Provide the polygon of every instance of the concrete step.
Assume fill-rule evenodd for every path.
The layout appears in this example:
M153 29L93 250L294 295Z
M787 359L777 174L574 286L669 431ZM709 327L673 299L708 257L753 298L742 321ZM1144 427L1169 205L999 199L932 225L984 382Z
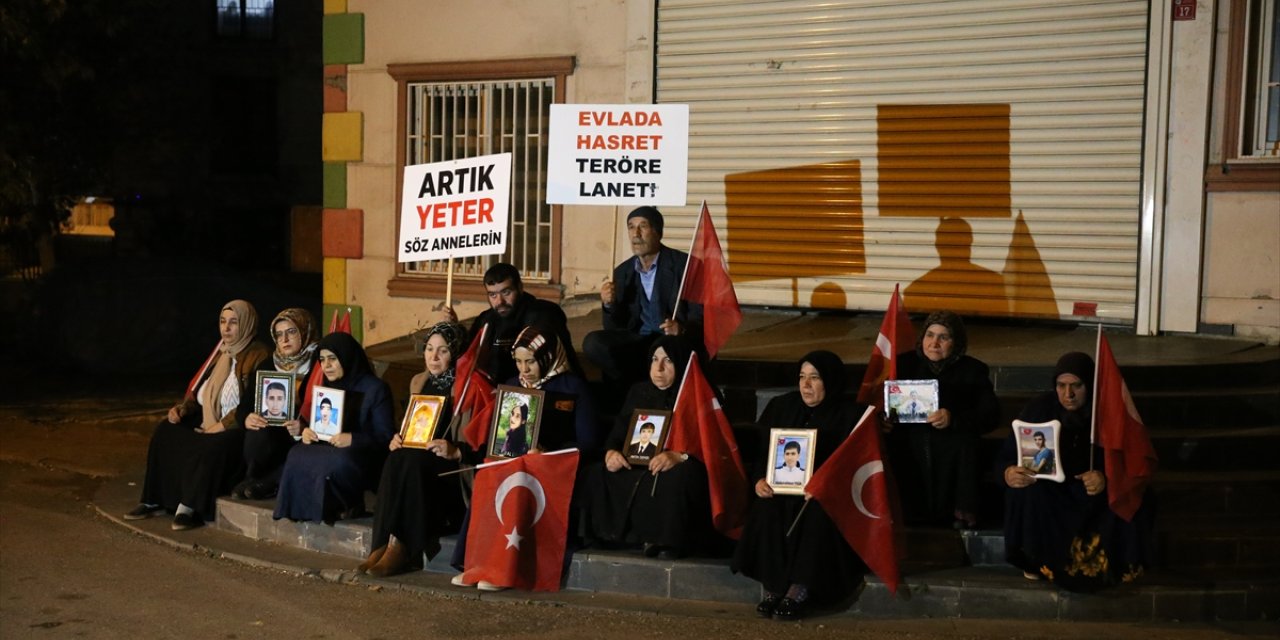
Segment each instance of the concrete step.
M1231 579L1195 578L1176 573L1153 573L1139 585L1124 585L1094 597L1064 592L1045 584L1025 580L1020 573L1002 562L1003 544L999 530L966 532L914 529L906 531L907 544L913 555L903 561L904 584L895 598L881 581L870 574L856 600L827 613L892 618L935 617L1131 621L1275 619L1280 613L1280 583L1272 569L1254 573L1261 578L1243 579L1244 574L1231 570ZM727 558L667 560L645 558L636 551L580 550L574 555L565 580L565 588L571 590L750 605L762 596L760 584L729 571ZM272 520L272 501L237 501L223 498L218 501L217 529L257 540L349 558L353 567L370 552L371 518L366 518L329 525ZM448 574L456 572L448 565L456 540L451 536L444 537L440 554L425 564L425 571Z

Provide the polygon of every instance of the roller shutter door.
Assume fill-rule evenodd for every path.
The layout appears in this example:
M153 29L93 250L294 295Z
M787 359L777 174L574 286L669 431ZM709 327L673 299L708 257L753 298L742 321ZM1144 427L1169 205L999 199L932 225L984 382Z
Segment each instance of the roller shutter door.
M708 200L743 304L882 310L895 283L902 284L911 311L947 308L974 315L1054 318L1095 314L1112 322L1133 323L1135 308L1148 5L1140 1L959 0L954 2L659 0L657 10L656 101L691 105L689 207L668 208L667 244L685 249L700 200Z

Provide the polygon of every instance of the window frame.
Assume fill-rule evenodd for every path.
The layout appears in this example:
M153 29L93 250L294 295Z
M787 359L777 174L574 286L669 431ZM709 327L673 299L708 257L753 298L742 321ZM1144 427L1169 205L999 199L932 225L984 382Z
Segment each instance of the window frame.
M1245 125L1242 113L1244 102L1252 98L1255 88L1247 85L1245 76L1248 69L1246 58L1249 52L1248 16L1250 9L1250 0L1231 0L1229 10L1228 34L1223 123L1221 134L1221 162L1210 165L1205 177L1206 190L1211 192L1230 191L1280 191L1280 158L1247 157L1241 154Z
M567 79L576 66L576 58L572 56L546 57L494 60L388 64L388 73L397 83L395 189L393 198L395 225L392 252L395 256L395 241L400 231L399 201L403 183L403 169L406 160L407 110L410 84L424 82L455 82L517 80L551 77L555 79L552 104L565 103ZM563 205L551 205L551 233L548 268L549 282L524 281L524 290L538 297L560 301L563 297L561 278ZM388 294L394 297L438 297L446 294L447 278L440 275L409 275L405 273L405 264L397 261L393 277L387 282ZM488 300L481 278L454 278L453 296L457 299L472 301Z

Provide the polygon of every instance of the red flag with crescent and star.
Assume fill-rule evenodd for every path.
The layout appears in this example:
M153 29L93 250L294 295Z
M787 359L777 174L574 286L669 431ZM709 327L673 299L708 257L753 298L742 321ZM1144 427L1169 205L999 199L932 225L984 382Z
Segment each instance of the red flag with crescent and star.
M1105 451L1105 472L1109 505L1111 510L1126 521L1130 521L1142 503L1145 491L1157 467L1157 455L1123 378L1108 342L1099 332L1096 363L1096 406L1094 414L1097 425L1098 441Z
M713 526L722 534L733 539L740 538L747 506L748 484L745 470L731 426L715 394L701 371L696 354L691 354L676 400L666 449L670 451L683 451L702 462L706 468L711 502Z
M487 374L479 365L481 361L489 325L485 324L475 337L467 350L459 357L456 367L457 374L451 393L455 417L463 425L462 438L475 450L480 450L485 443L495 403L494 386Z
M894 532L893 504L890 498L889 480L886 476L881 438L875 406L870 406L851 433L823 465L815 471L805 490L816 499L837 526L846 540L867 566L896 594L900 582L899 557Z
M723 251L711 219L707 204L703 201L693 240L686 265L680 298L703 306L703 339L709 359L714 358L742 322L743 317Z
M895 285L893 296L885 315L868 363L866 371L858 393L858 402L884 409L883 384L886 379L897 379L896 364L896 355L912 350L915 346L915 334L899 292L899 286Z
M570 500L574 485L579 455L577 448L547 453L530 453L517 458L482 465L476 476L471 507L464 571L466 582L486 581L496 585L538 591L559 591L564 563Z

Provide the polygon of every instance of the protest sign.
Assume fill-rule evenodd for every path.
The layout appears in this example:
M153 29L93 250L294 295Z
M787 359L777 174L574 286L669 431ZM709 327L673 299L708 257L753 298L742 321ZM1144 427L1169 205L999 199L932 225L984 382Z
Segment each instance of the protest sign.
M404 170L398 250L398 262L406 262L505 253L507 237L511 165L511 153L504 153L429 164L407 166Z
M551 108L547 196L548 204L631 205L686 205L688 162L688 105L678 104L650 105L640 104L616 105L552 104Z

